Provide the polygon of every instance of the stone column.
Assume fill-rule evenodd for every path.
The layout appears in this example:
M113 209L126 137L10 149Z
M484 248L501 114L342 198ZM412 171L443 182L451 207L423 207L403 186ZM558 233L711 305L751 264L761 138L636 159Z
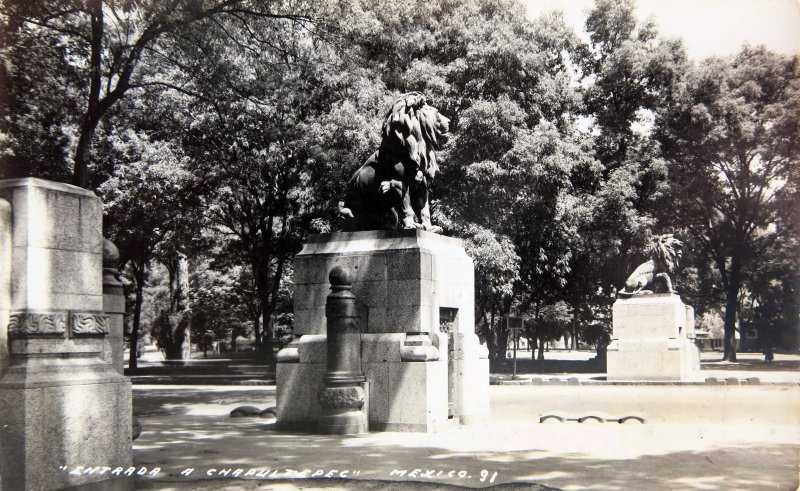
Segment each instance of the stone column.
M118 277L119 251L112 241L104 238L103 251L103 309L109 319L109 333L107 337L110 350L110 358L114 367L120 375L124 375L124 329L125 299L123 285Z
M327 372L325 378L325 387L319 392L319 400L321 411L318 428L321 433L346 435L365 433L367 429L367 420L364 409L366 394L362 386L367 379L361 370L361 335L355 297L351 291L354 276L348 269L338 266L332 269L329 276L332 292L327 298L326 310L327 324Z
M4 331L8 328L9 365L0 378L0 486L3 490L58 489L108 479L108 475L92 474L72 475L62 469L80 466L129 467L132 461L131 440L131 384L113 368L110 355L109 318L103 311L102 253L102 202L91 191L64 184L31 178L0 181L0 199L11 204L11 245L0 251L0 257L11 259L11 282L0 282L0 310L9 310L9 323L0 327ZM0 221L5 222L0 237L6 234L8 223L0 215Z

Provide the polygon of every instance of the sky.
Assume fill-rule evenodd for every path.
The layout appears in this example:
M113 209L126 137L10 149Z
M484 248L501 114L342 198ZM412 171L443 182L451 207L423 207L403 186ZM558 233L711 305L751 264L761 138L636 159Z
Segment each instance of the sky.
M637 0L637 15L641 20L653 15L663 38L682 38L690 59L700 59L710 56L724 56L737 52L743 44L758 45L763 44L774 51L786 54L800 54L800 0ZM562 10L566 22L578 32L583 32L586 13L594 4L594 0L522 0L532 18L552 10Z

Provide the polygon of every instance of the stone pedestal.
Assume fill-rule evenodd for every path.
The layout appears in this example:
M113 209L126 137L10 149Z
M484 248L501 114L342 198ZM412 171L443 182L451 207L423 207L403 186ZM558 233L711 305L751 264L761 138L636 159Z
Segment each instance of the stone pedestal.
M71 475L60 470L60 466L128 466L132 463L131 442L131 391L129 382L114 369L109 341L109 319L103 310L102 259L103 255L102 204L93 193L73 186L31 178L0 181L0 212L9 204L10 220L0 224L0 258L10 258L10 273L7 281L0 272L0 311L7 310L9 321L0 328L8 338L9 351L0 367L7 365L0 376L0 485L4 490L55 489L106 479L101 475ZM10 229L10 245L2 239Z
M278 355L277 379L278 387L278 427L285 429L313 430L320 415L320 408L316 396L322 388L326 365L325 300L330 291L327 274L336 266L345 267L354 274L353 289L361 322L361 368L369 385L368 414L370 430L432 432L451 424L479 422L489 414L488 389L489 384L488 353L474 333L474 266L459 240L418 230L400 230L325 234L313 235L295 260L294 290L296 339Z
M692 381L699 377L699 351L695 343L693 309L684 305L679 296L670 294L653 294L636 296L624 299L618 299L613 306L613 336L607 354L607 380L624 381L647 380L674 381Z

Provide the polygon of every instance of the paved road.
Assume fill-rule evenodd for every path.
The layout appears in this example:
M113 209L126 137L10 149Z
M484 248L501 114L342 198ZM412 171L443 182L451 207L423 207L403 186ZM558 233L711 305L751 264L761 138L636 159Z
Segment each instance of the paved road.
M136 465L163 469L156 478L135 483L141 489L307 489L352 488L354 478L367 490L415 483L428 488L449 484L471 487L536 483L560 489L749 489L798 489L800 394L797 386L596 386L494 386L490 388L493 416L489 423L436 434L376 433L354 438L275 432L271 420L227 417L230 410L240 405L271 406L275 404L275 387L211 387L135 386L135 409L146 430L135 445ZM577 416L597 409L612 417L627 413L641 413L648 418L646 424L589 423L537 423L541 412L559 411ZM293 477L347 473L345 481L318 476L315 480L288 479L287 469L307 472ZM257 480L240 480L252 469L250 478L264 476ZM186 468L196 469L188 476L179 475ZM240 468L239 479L231 477Z

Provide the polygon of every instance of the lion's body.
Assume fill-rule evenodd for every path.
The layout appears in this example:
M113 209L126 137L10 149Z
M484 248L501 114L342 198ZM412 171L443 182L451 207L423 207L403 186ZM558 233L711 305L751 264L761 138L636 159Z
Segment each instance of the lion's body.
M647 286L654 288L656 279L662 279L667 293L675 293L670 276L674 271L682 254L682 242L669 234L657 236L651 255L651 259L638 266L625 282L624 288L618 292L618 296L629 296L653 293L653 290L645 290Z
M402 178L404 173L402 169L395 169L379 164L379 152L375 152L356 172L348 183L344 205L353 214L353 220L347 223L349 230L369 230L391 228L396 228L399 217L397 211L398 206L402 206L403 198L403 191ZM391 187L388 192L383 193L379 184L389 180Z
M419 228L435 231L441 230L431 224L428 197L428 187L438 168L434 151L448 138L449 120L426 103L424 96L417 93L409 93L397 99L385 119L382 130L383 138L379 149L357 170L348 183L344 202L340 204L340 214L346 218L345 226L346 230L365 230L403 228Z

